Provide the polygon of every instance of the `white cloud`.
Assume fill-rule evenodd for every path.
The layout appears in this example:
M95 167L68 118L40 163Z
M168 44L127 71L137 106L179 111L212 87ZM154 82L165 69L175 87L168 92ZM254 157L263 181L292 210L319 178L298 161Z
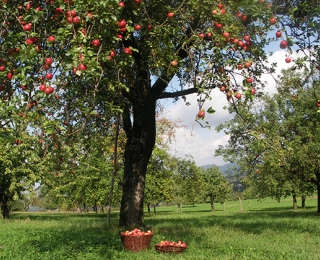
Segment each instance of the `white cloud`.
M197 112L198 114L199 108L197 102L198 95L188 95L186 100L192 104L188 106L181 100L175 103L171 103L171 100L167 100L162 103L165 107L165 116L171 120L182 120L181 124L187 126L188 129L181 128L177 130L176 143L173 144L171 152L177 156L183 158L188 154L192 155L195 161L198 166L209 164L213 164L222 165L226 163L221 157L214 157L215 151L219 145L226 145L228 141L228 137L223 133L216 133L215 126L233 117L227 111L222 108L227 105L226 96L217 88L211 92L212 100L205 102L204 107L205 111L210 107L217 111L213 114L206 114L205 120L200 122L208 121L212 129L202 128L195 120ZM288 55L287 51L283 50L279 50L269 57L269 63L277 63L275 76L279 75L282 69L290 68L294 62L288 63L285 62L286 55ZM276 84L273 77L270 75L263 75L262 80L268 83L264 91L270 93L274 93ZM295 52L291 56L293 60L299 56Z

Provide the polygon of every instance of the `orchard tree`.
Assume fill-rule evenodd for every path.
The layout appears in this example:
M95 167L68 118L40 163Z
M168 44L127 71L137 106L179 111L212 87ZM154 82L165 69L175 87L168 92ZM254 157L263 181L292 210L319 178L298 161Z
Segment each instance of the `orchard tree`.
M297 196L305 197L313 194L315 190L319 190L319 158L318 154L319 140L319 110L318 106L319 90L319 80L307 71L299 72L291 68L284 72L277 87L277 93L271 96L266 95L256 102L255 106L238 105L238 115L228 122L220 125L217 129L225 128L230 137L229 144L217 150L217 154L222 154L230 160L236 161L246 176L244 180L254 194L260 198L270 196L280 200L281 197L291 195L293 199L293 208L297 207Z
M228 196L231 192L231 189L228 184L228 180L219 169L219 167L215 165L213 165L208 168L203 170L202 172L203 176L203 183L202 188L205 199L209 198L211 209L213 211L215 210L214 203L217 202L224 203L228 197Z
M200 1L166 1L128 0L121 3L117 0L91 1L54 0L42 1L38 0L26 1L2 1L0 11L1 20L0 35L1 46L0 55L0 81L2 102L6 104L12 100L12 96L19 96L17 107L21 109L34 100L43 108L43 132L49 131L47 122L52 116L60 120L59 128L61 133L76 134L72 127L79 122L87 123L86 119L95 114L99 114L102 121L111 109L120 109L123 120L123 128L126 134L126 142L124 157L123 189L119 225L124 226L142 226L146 169L155 143L156 133L155 118L157 101L163 98L186 99L186 94L198 94L199 110L196 119L200 120L204 118L204 101L214 95L213 89L217 87L226 94L227 100L240 99L245 95L255 95L250 82L254 82L256 89L260 86L259 76L266 70L266 56L262 48L270 41L266 37L268 31L281 24L276 15L291 14L293 10L303 11L298 17L309 15L310 10L305 8L316 3L309 4L303 1L276 1L272 5L266 1L249 0L245 1ZM285 39L280 47L285 48L293 43ZM237 74L242 74L246 81L237 83ZM177 86L171 87L172 78L178 81ZM301 19L301 24L308 25L309 19ZM27 93L19 90L29 88ZM207 112L214 111L208 107Z

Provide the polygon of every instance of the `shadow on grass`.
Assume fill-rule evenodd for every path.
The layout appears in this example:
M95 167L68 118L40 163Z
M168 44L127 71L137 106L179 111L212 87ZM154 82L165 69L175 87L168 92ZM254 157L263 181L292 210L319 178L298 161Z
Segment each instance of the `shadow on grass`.
M255 210L243 213L225 214L208 210L199 209L199 211L187 211L180 214L173 211L160 211L156 214L150 213L145 213L145 221L148 226L152 226L155 233L152 244L154 244L162 240L182 240L197 244L204 240L205 236L201 230L208 229L212 229L218 232L238 231L250 234L262 234L267 230L272 231L276 234L282 233L284 234L295 229L299 233L306 232L316 237L320 230L313 225L317 224L311 224L313 219L319 219L314 208L307 210L298 210L294 211L287 208L270 208ZM101 259L113 259L114 253L124 251L122 246L117 225L119 212L113 212L111 217L112 219L112 225L109 229L106 224L107 220L106 214L75 214L70 213L66 214L62 213L58 214L52 213L36 214L32 213L24 214L13 214L12 219L24 219L28 218L31 221L58 221L55 225L42 228L25 242L24 247L32 247L35 251L50 254L57 252L63 252L76 258L78 255L94 253L101 256ZM300 221L302 219L310 219L308 223Z

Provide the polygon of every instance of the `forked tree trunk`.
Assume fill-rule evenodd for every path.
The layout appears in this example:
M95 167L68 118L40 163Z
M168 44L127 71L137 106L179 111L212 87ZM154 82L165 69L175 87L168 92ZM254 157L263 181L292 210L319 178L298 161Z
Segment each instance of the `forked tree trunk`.
M147 98L135 104L131 107L129 104L125 109L123 115L123 119L124 129L127 137L124 155L124 168L122 192L122 198L120 212L120 218L119 225L122 227L140 227L144 226L143 214L144 196L145 181L147 165L151 156L154 147L156 131L155 116L156 102L149 98ZM129 112L132 108L132 114Z
M8 198L6 194L2 193L0 193L0 201L2 216L4 218L9 218L10 212L8 204Z

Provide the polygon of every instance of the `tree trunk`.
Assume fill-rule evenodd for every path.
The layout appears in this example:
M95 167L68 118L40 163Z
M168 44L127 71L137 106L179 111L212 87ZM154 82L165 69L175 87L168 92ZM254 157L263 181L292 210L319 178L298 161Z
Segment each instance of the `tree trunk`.
M3 219L4 218L9 218L10 211L9 209L8 202L8 198L6 194L2 193L0 193L0 202L2 214Z
M305 209L305 204L306 200L305 196L302 196L301 199L301 205L302 209Z
M210 198L211 211L214 212L215 211L214 202L213 198Z
M154 204L154 215L156 212L156 204Z
M151 212L150 206L150 203L147 203L148 214L149 213Z
M240 196L238 197L240 206L240 212L243 213L242 201Z
M320 214L320 184L317 184L317 196L318 194L317 199L317 213Z
M297 210L297 197L294 193L293 198L293 209L296 210Z
M144 226L143 216L144 194L146 172L147 166L153 150L155 142L156 128L155 119L156 101L146 97L147 98L134 102L132 106L128 104L123 113L123 119L124 129L126 133L126 143L124 155L124 165L122 201L121 202L119 226L124 227L140 227Z

